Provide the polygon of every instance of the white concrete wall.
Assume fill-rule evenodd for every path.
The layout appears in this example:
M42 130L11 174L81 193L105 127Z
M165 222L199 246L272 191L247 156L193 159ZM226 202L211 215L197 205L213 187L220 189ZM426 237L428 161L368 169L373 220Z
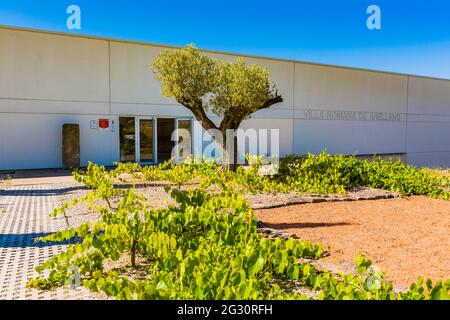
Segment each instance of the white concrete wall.
M108 65L108 42L106 41L38 33L0 29L0 97L14 99L52 100L97 102L105 102L109 100ZM39 112L46 112L45 108L40 108ZM63 108L60 113L68 113Z
M430 79L414 77L410 77L409 82L408 125L407 132L408 132L406 149L408 161L412 164L423 166L444 167L450 167L450 81Z
M86 165L90 161L98 164L107 165L115 161L118 153L118 144L115 143L115 134L109 131L92 130L89 126L90 115L77 115L27 114L1 113L0 118L0 170L23 169L56 168L60 168L62 165L61 157L62 143L61 133L63 124L80 124L80 152L82 165ZM103 115L102 118L108 118L108 115Z
M43 168L57 168L61 166L61 130L64 123L80 123L82 164L86 165L88 161L109 165L119 159L118 129L105 131L90 129L90 121L105 117L117 122L119 115L174 117L193 116L187 110L173 100L160 96L160 87L149 67L150 63L162 51L161 47L113 41L0 28L0 170ZM255 113L251 119L244 122L241 128L280 129L280 154L313 152L318 153L325 148L332 153L365 154L407 153L408 162L417 165L450 166L450 81L400 75L251 57L244 57L245 61L270 68L272 77L285 101L271 108ZM194 127L195 151L202 150L202 129L196 121ZM210 52L211 56L232 62L238 57Z
M297 63L295 69L294 145L293 149L294 153L319 152L325 148L332 153L360 154L405 153L406 129L407 95L407 77L395 75L348 69L312 65ZM384 116L395 115L395 121L376 120L369 112L382 112ZM334 111L347 111L342 116Z
M89 129L89 120L110 117L109 90L109 74L108 41L15 30L0 29L0 170L46 168L61 168L61 133L63 123L80 123L81 159L83 164L92 161L104 164L110 164L116 151L115 133Z

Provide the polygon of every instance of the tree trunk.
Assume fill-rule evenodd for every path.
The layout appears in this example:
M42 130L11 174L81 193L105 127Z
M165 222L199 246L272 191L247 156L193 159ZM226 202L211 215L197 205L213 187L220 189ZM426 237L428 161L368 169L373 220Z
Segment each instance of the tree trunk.
M230 170L230 161L227 148L227 140L226 131L221 131L222 139L222 145L220 146L222 155L222 169L225 170Z
M136 249L137 241L135 240L133 240L131 251L131 262L132 268L136 269L136 251L137 247Z
M241 121L238 121L234 123L233 132L233 139L234 143L233 150L233 166L232 170L235 171L237 170L239 157L238 150L238 138L237 133L239 128L241 124Z
M235 134L233 138L234 142L233 149L234 149L233 156L233 162L230 168L230 170L235 171L237 170L238 164L238 147L237 143L238 141L236 133L234 130Z
M222 139L222 145L220 146L222 154L222 166L223 170L229 170L236 171L238 164L238 143L237 145L238 140L236 132L237 129L231 128L221 131ZM233 134L228 137L226 131L229 130L233 130ZM234 145L228 147L229 141ZM228 152L231 151L232 155Z

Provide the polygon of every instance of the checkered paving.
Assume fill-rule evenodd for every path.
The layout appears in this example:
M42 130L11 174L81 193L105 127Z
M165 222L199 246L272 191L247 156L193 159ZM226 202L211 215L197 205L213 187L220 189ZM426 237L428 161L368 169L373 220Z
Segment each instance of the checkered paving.
M44 243L34 242L35 239L69 227L70 223L66 216L51 218L47 215L62 202L60 198L67 190L50 185L29 185L27 186L12 186L0 190L0 300L17 300L42 299L46 300L61 299L90 299L94 297L84 288L79 288L72 290L68 288L60 288L49 291L43 291L27 288L26 284L29 279L36 276L35 267L66 249L67 244L56 243Z

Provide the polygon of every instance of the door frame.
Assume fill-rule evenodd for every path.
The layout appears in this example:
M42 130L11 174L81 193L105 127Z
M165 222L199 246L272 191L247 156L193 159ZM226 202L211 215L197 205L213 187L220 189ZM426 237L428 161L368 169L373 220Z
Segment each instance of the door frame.
M183 120L189 120L190 122L190 126L189 128L191 136L191 148L190 153L193 157L193 148L194 144L193 133L193 118L191 117L178 117L174 119L175 123L175 133L177 138L179 137L178 130L178 121ZM179 155L178 144L179 143L175 144L175 151L176 157L175 162L178 163L180 162Z
M191 155L193 155L194 145L193 120L194 121L193 117L186 116L182 117L166 116L148 116L126 115L118 115L118 128L117 132L118 142L118 153L119 151L118 159L121 163L120 158L121 144L120 137L120 118L124 117L131 118L135 118L135 163L146 165L155 165L159 163L158 154L158 118L173 119L176 137L178 137L178 120L190 120L191 144ZM140 120L153 120L153 157L154 161L150 162L141 162L140 155ZM176 143L175 147L176 157L175 162L178 163L180 159L179 158L178 146Z
M147 165L156 164L158 163L157 140L157 138L155 139L157 132L157 118L154 116L135 116L135 157L136 163ZM146 162L142 162L140 158L141 154L140 149L140 143L141 139L140 130L140 126L141 120L152 120L153 129L153 136L152 134L153 142L152 140L153 157L154 161Z

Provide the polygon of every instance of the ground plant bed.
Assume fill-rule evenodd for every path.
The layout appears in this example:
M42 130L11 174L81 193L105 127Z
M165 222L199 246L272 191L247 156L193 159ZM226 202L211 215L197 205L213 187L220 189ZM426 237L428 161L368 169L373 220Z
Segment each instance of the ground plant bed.
M0 220L8 235L2 239L2 255L13 264L17 255L29 256L30 261L20 269L16 266L0 265L10 279L15 279L17 287L13 294L3 287L0 297L70 297L73 290L78 290L78 296L89 299L342 299L448 299L450 286L447 258L448 246L448 197L445 180L435 173L410 167L398 162L377 160L371 163L349 157L324 155L309 155L300 162L282 163L283 170L276 176L260 176L260 164L257 160L250 168L225 171L215 164L207 162L190 162L176 165L170 162L157 166L142 167L136 164L121 164L111 170L90 163L87 169L73 173L76 183L71 185L25 186L15 187L14 180L6 190L0 191L6 205L6 213ZM21 229L40 231L18 237L13 229L7 230L15 216L28 223ZM30 221L25 216L32 213L35 217ZM37 265L35 273L28 269ZM22 211L30 205L35 209Z
M47 236L42 241L77 241L67 249L36 269L41 275L27 282L29 287L45 289L67 285L68 280L78 275L83 286L94 292L100 292L117 299L448 299L450 286L445 260L448 244L444 235L448 228L445 218L448 194L444 189L444 183L438 175L410 167L398 162L379 160L372 162L358 160L351 157L331 156L324 153L318 156L309 155L298 163L284 164L284 173L274 177L260 176L258 160L249 170L225 171L215 164L203 162L176 165L168 163L155 167L141 167L135 164L121 164L113 170L90 164L87 171L75 173L74 178L89 190L86 196L64 204L53 212L54 218L63 215L72 208L82 204L99 215L99 220ZM425 194L443 200L433 200L436 211L423 222L423 212L411 213L410 223L404 223L408 207L396 208L394 204L417 199L387 199L410 194ZM281 207L283 194L289 199L285 204L300 203L304 204L254 212L246 194L273 194L266 202L267 207ZM157 208L151 205L154 199L146 184L154 181L170 181L168 185L160 185L173 201ZM427 250L442 258L442 264L428 264L429 270L412 270L423 261L430 260ZM395 272L395 262L406 272L423 274L433 279L411 279ZM342 268L331 259L345 259L353 254L354 268ZM440 236L425 237L420 228L431 229ZM344 207L353 205L361 207L346 214ZM420 247L420 251L408 262L409 252ZM394 272L389 279L378 264ZM313 235L319 228L331 230L327 233ZM382 253L381 247L390 248L390 255ZM422 240L416 246L408 247L413 240ZM372 253L377 261L375 266L369 258ZM346 239L348 233L354 234L354 238ZM282 232L267 232L270 228ZM338 239L338 244L333 243L334 237ZM292 191L299 195L293 198ZM347 228L346 232L336 228ZM355 196L359 192L365 196Z
M386 279L392 281L395 287L407 288L421 275L434 280L449 277L450 273L450 205L447 201L420 196L380 200L307 204L288 206L274 209L256 210L255 214L262 227L294 235L301 239L323 244L331 255L315 264L323 268L350 271L355 269L354 257L362 252L372 259L373 264L386 271Z

